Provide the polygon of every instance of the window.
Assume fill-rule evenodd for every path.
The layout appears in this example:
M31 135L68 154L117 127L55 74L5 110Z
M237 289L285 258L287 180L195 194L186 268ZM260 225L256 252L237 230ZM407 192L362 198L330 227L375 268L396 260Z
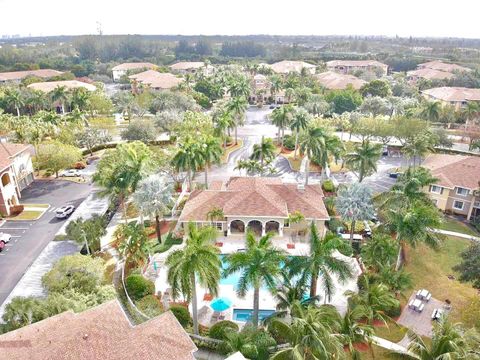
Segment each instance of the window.
M222 229L223 231L223 223L221 222L215 222L215 225L216 229L221 231Z
M455 200L453 204L453 208L459 210L463 210L464 206L464 202L456 200Z
M285 219L284 224L283 228L284 227L285 228L289 228L290 226L289 220L287 219Z
M456 192L457 195L466 196L469 194L469 190L464 188L457 187Z
M442 193L442 187L434 185L431 185L430 190L431 193L435 193L440 194Z

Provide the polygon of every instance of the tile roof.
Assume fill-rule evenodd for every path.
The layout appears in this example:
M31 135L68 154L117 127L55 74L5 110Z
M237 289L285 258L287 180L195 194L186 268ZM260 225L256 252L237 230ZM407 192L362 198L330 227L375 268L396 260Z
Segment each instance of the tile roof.
M0 171L12 165L15 156L27 150L33 150L32 146L27 144L17 144L2 142L0 142Z
M129 76L129 78L143 84L150 86L151 88L164 89L169 89L177 86L184 81L182 78L179 78L172 74L168 73L161 73L154 70L148 70L144 72Z
M439 178L438 185L449 188L460 187L467 188L472 190L480 188L480 157L461 155L437 154L431 154L423 162L422 166L429 169L435 178Z
M454 74L453 74L449 72L437 70L429 68L421 68L421 69L410 71L407 72L407 76L411 76L423 78L429 80L439 80L450 79L454 77Z
M469 68L458 65L457 64L445 63L441 61L435 60L436 61L432 61L424 63L418 65L418 68L428 68L447 72L460 71L471 71L471 69Z
M457 101L455 102L464 101L480 101L480 89L467 88L459 87L438 87L430 89L424 90L423 89L422 93L439 100L446 101Z
M58 87L64 87L68 90L72 90L76 88L84 88L89 91L95 91L97 86L76 80L67 80L65 81L57 81L45 82L33 83L27 86L29 88L47 93L48 93L54 90Z
M173 70L184 70L197 69L201 68L206 65L205 64L204 62L179 62L168 66Z
M300 211L306 218L325 219L329 217L323 202L323 194L320 185L309 185L303 190L299 190L296 184L283 183L281 179L275 178L243 177L233 177L220 189L217 183L214 189L193 192L186 203L179 220L184 222L191 221L206 221L208 212L214 208L221 208L227 217L235 216L260 217L276 217L285 218L294 211Z
M315 75L315 77L319 82L323 86L328 89L346 89L350 85L355 89L360 89L367 82L352 75L344 74L340 74L332 71L328 71Z
M6 72L0 73L0 81L10 81L21 80L29 76L34 76L44 78L48 78L56 76L63 74L63 72L51 69L41 69L37 70L18 71L12 72Z
M381 67L388 67L388 65L387 65L375 60L334 60L326 62L327 67L345 66L350 67L366 67L370 66Z
M304 68L311 69L315 69L315 65L310 64L306 62L300 61L294 61L284 60L270 65L270 67L274 72L279 73L283 73L296 72L300 73L303 67Z
M137 326L132 326L123 311L117 299L77 314L69 311L5 334L0 335L0 344L3 344L0 354L1 359L18 360L127 360L133 359L156 360L194 360L193 353L197 348L171 312L167 312Z
M129 70L133 70L146 68L149 69L153 69L157 67L156 65L148 62L134 62L132 63L123 63L116 66L111 69L114 70L125 70L125 71Z

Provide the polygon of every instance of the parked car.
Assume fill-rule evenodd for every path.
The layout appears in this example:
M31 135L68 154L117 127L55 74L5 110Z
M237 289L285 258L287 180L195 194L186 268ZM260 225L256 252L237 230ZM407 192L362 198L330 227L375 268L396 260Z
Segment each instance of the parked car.
M372 235L372 231L370 226L368 222L369 221L365 221L363 222L364 224L364 229L363 233L365 237L371 237Z
M382 151L382 155L384 156L388 156L389 154L388 148L387 146L383 146Z
M389 175L390 178L394 178L396 179L400 177L403 173L403 171L402 170L398 168L395 168L390 170Z
M0 251L2 251L7 243L9 243L11 239L11 235L6 233L0 232Z
M79 170L75 169L70 169L66 170L62 173L61 174L62 177L77 177L81 176L81 174Z
M60 219L64 219L68 217L74 212L75 208L73 205L66 205L68 206L64 206L56 210L55 216Z

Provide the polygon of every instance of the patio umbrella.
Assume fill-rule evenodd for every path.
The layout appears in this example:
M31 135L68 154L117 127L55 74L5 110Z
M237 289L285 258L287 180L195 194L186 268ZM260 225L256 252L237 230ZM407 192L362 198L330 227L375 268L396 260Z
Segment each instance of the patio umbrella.
M210 303L210 306L214 311L221 312L226 310L232 306L232 302L230 299L223 297L219 297L221 298L217 298Z

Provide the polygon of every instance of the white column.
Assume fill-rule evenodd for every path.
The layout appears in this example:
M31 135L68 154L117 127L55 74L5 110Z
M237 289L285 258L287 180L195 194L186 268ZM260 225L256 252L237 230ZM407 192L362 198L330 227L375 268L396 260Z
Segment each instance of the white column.
M227 224L227 236L231 235L231 224L229 221Z
M266 234L266 226L264 222L261 222L262 226L262 236L265 236Z
M283 224L280 223L279 226L279 236L283 237Z

